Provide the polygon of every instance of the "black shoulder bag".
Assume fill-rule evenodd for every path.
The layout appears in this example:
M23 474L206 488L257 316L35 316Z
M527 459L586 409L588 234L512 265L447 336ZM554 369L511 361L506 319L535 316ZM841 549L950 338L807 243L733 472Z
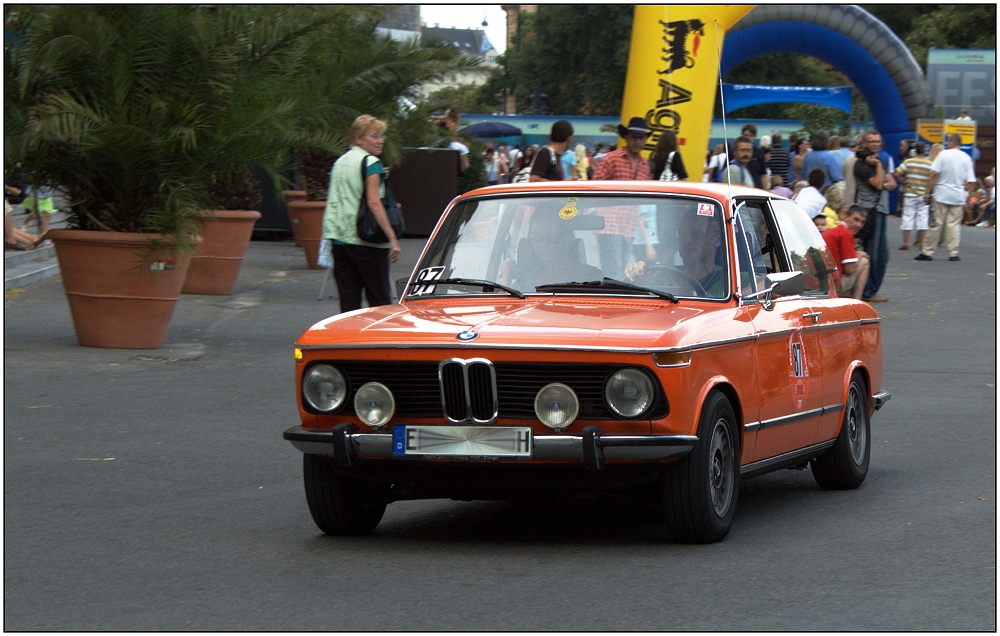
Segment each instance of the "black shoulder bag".
M365 242L374 243L388 243L388 238L379 226L367 202L365 178L367 159L370 155L366 155L363 159L361 165L362 192L357 217L356 226L358 237ZM385 196L381 200L390 224L396 237L401 237L405 231L405 225L401 211L386 182L385 186Z

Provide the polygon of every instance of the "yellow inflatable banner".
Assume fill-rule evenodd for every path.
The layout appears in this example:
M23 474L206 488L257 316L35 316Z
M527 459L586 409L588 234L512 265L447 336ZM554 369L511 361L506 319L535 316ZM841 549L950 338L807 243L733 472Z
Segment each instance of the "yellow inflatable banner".
M642 116L652 133L645 147L646 155L654 148L663 130L671 130L677 133L679 150L691 181L700 181L708 147L716 92L719 85L719 61L725 32L750 11L756 5L636 5L635 9L621 120L626 125L630 118Z

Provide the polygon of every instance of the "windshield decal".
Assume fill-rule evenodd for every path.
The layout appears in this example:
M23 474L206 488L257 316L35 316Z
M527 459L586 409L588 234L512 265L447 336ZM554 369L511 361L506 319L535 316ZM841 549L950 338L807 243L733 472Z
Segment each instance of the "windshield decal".
M708 203L699 203L697 211L697 215L702 216L713 217L714 213L715 205Z
M438 280L445 269L442 265L423 269L419 271L414 283ZM409 294L413 296L425 295L434 293L436 286L431 284L423 285L417 285L415 284Z
M578 214L578 210L576 206L577 198L568 198L566 205L559 210L558 214L560 218L566 220L574 218Z

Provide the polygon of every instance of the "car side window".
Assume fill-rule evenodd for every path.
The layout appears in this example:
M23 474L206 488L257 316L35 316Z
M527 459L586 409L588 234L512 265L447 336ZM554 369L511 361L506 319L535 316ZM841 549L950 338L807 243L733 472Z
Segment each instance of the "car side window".
M825 242L815 225L802 208L792 201L775 199L770 202L788 261L792 271L802 271L805 276L805 287L804 296L825 296L833 286L832 274L836 271L836 266Z
M755 231L753 217L755 212L759 221L763 221L758 208L748 209L746 202L739 202L736 209L735 220L736 249L739 269L740 291L741 295L746 296L754 293L764 288L764 280L767 273L767 268L758 235Z

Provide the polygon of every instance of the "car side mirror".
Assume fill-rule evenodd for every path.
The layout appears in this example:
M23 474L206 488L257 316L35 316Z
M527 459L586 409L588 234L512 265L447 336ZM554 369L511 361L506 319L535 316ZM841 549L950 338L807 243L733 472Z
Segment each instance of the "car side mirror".
M770 294L773 296L789 296L801 294L805 288L805 281L803 272L799 271L787 272L771 273L766 276Z
M766 288L758 292L744 296L744 300L760 300L762 307L767 311L771 311L773 307L773 298L783 296L791 296L801 294L805 288L804 274L798 270L794 272L782 272L767 274L766 279Z

